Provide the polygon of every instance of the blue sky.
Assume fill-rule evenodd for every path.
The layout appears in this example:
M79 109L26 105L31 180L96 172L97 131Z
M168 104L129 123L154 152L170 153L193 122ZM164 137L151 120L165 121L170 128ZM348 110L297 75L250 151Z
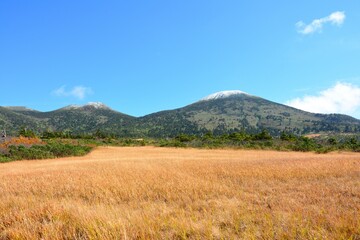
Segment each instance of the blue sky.
M274 101L317 112L342 112L360 118L360 6L359 0L337 1L258 1L217 1L211 0L183 1L82 1L25 1L16 0L12 1L0 1L0 77L1 85L0 106L20 105L44 111L52 110L71 104L83 104L87 102L100 101L121 112L136 116L140 116L157 111L182 107L214 92L238 89Z

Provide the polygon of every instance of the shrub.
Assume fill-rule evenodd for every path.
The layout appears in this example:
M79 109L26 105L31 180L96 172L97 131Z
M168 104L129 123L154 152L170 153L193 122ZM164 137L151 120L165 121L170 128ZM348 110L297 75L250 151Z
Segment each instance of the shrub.
M174 138L177 140L181 142L189 142L195 139L195 137L190 135L182 134L181 134L176 137Z
M27 127L22 127L19 131L19 136L27 137L31 138L35 138L36 136L35 132L31 130L26 128Z
M34 145L30 147L27 147L23 145L12 145L8 147L8 153L4 155L0 156L0 162L7 162L13 160L19 160L26 159L30 160L35 159L44 159L61 157L76 156L82 156L90 152L92 148L88 146L76 145L66 144L58 142L49 142L48 144L40 145Z

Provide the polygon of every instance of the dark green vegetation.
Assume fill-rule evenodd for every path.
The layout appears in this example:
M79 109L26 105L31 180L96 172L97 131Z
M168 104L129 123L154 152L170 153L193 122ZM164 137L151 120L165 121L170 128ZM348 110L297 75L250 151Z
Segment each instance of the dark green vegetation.
M81 156L85 155L90 152L92 148L91 146L75 144L65 143L58 141L51 140L49 141L43 143L45 144L36 144L29 146L25 144L11 145L6 148L2 149L2 153L0 153L0 162L8 162L12 161L25 159L29 160L36 159L44 159L64 157L75 156Z
M210 131L217 136L237 132L258 133L265 129L273 136L278 136L283 132L290 132L298 136L311 133L358 133L360 129L360 120L342 114L315 114L303 111L257 97L244 94L239 94L225 98L202 101L174 110L164 111L137 118L117 112L105 106L99 108L89 105L75 108L69 107L50 112L40 112L23 108L10 108L0 107L0 127L5 127L9 133L16 133L23 125L39 134L46 132L61 131L79 135L94 134L99 130L108 135L131 138L146 137L158 138L173 137L183 134L188 134L201 136Z
M305 137L283 132L280 137L272 137L267 131L263 131L257 134L248 134L243 132L239 132L215 136L210 133L208 133L201 137L182 134L174 138L170 139L157 140L155 144L158 146L169 147L183 147L206 148L228 148L251 149L260 149L284 151L291 151L310 152L325 153L333 151L347 151L360 152L360 136L343 136L339 135L335 136L322 136L314 138Z
M298 151L307 152L311 151L320 153L324 153L332 151L351 151L360 152L360 134L350 134L322 135L315 137L299 136L287 132L283 132L278 136L273 137L267 130L263 130L258 133L234 132L229 134L215 135L210 131L200 136L196 135L181 134L175 137L169 138L142 138L138 139L117 137L112 135L108 135L99 131L93 134L81 135L76 135L60 132L47 132L39 136L46 141L60 141L64 143L70 143L78 145L97 146L149 146L172 147L210 148L229 148L252 149L264 149L284 151Z

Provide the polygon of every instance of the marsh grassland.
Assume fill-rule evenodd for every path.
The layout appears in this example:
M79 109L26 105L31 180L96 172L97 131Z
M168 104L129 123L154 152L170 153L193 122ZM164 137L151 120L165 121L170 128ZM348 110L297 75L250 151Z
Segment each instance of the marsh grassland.
M141 147L101 147L83 157L46 160L22 161L0 164L0 239L360 239L360 153L333 153L323 154L246 150L211 150Z

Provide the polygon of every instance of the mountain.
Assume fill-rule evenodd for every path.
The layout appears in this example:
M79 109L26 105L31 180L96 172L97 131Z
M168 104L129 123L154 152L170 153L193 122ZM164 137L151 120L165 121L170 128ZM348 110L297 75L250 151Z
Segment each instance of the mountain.
M292 132L298 134L325 132L356 132L360 130L360 121L354 118L345 115L337 114L316 114L307 112L300 110L239 91L225 91L212 94L190 105L178 109L151 114L138 119L137 124L145 130L145 134L156 137L174 136L180 133L195 134L199 134L210 131L219 134L235 131L239 131L256 132L262 129L266 129L273 134L278 134L283 131Z
M20 127L24 126L39 132L47 130L58 131L69 131L75 133L91 133L100 130L107 133L115 133L119 135L127 134L127 127L136 118L116 111L101 103L89 103L84 105L71 105L54 111L46 112L42 112L31 110L25 110L21 108L15 107L0 108L0 126L5 127L9 133L16 133Z
M163 111L136 118L116 111L102 103L94 102L83 105L70 105L51 112L41 112L23 107L0 107L0 128L5 127L9 133L15 134L20 127L24 126L39 132L47 130L62 131L70 131L74 133L92 133L98 130L108 133L129 137L172 137L181 133L192 134L202 134L210 131L216 134L230 133L236 131L258 132L264 129L275 135L285 131L300 134L327 132L333 132L337 133L346 132L354 133L360 131L360 120L342 114L316 114L307 112L261 98L241 91L224 91L212 94L192 104L178 109Z

